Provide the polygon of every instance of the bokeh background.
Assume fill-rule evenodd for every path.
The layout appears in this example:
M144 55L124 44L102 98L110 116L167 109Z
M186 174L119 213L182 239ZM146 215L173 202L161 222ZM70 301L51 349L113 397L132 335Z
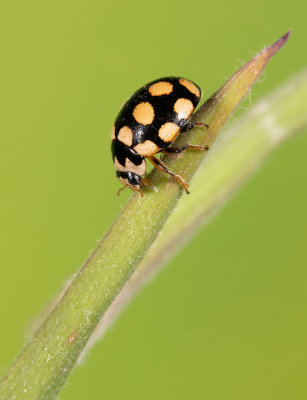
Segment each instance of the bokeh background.
M1 74L0 111L0 186L0 298L1 318L0 341L0 373L4 372L23 345L35 318L68 278L79 268L110 225L130 195L128 191L117 198L115 194L120 185L115 178L110 153L110 131L121 104L140 86L155 78L170 75L184 76L197 82L209 97L243 62L292 28L293 33L288 43L271 61L261 79L234 118L251 104L307 65L306 47L307 31L306 16L307 4L304 0L250 2L233 0L221 2L168 0L115 2L88 0L56 0L47 2L14 0L0 3ZM307 198L306 175L307 132L302 132L277 149L259 172L132 302L100 343L90 352L83 365L75 369L60 395L61 399L220 399L307 399L306 368L307 349L306 252Z

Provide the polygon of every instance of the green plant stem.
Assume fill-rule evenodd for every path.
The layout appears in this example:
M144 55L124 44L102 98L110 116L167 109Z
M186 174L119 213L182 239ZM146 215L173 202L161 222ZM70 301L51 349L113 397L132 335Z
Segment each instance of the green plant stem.
M222 132L212 148L208 156L195 175L191 185L192 196L183 197L180 206L176 208L162 229L159 235L128 282L104 315L87 346L89 348L100 338L130 300L173 254L181 248L197 231L227 200L257 169L263 161L279 144L297 133L307 129L307 70L292 78L273 93L256 104L228 130Z
M142 259L155 239L182 195L182 187L157 171L152 171L150 179L156 185L154 189L147 189L142 200L138 194L134 195L73 281L64 295L34 336L29 342L3 378L0 389L0 399L54 399L58 393L101 317ZM209 123L210 129L206 133L201 129L195 129L185 135L180 135L176 141L176 146L187 142L211 146L221 129L245 96L269 60L288 39L289 33L261 52L238 71L201 107L196 117L197 121ZM171 169L189 181L195 173L206 155L205 152L187 152L176 157L168 156L163 159Z

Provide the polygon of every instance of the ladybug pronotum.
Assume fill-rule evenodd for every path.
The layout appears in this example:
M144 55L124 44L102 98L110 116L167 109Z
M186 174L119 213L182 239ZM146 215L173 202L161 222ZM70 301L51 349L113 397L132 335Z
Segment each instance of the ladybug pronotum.
M126 186L142 195L141 186L151 184L147 179L141 177L146 173L145 157L158 169L169 174L188 191L188 184L178 175L169 170L165 164L153 155L160 152L169 153L179 153L190 148L198 150L208 150L208 147L188 144L180 148L169 147L180 132L185 132L195 127L209 127L204 123L188 123L187 121L195 109L201 97L201 89L191 81L183 78L171 77L166 77L148 83L132 95L122 108L112 129L112 154L117 178L125 185L118 192Z

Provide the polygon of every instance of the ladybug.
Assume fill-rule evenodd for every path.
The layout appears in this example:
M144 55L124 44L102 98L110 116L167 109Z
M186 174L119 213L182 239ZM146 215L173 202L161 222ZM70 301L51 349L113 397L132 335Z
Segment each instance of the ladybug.
M198 104L201 96L201 89L194 83L187 79L178 77L166 77L151 82L145 85L133 94L123 106L112 129L112 155L117 178L125 185L116 193L127 187L142 194L141 186L151 184L148 180L142 177L146 171L145 157L152 163L154 167L170 175L185 188L188 194L188 184L178 175L169 170L167 166L154 155L160 152L167 153L180 153L190 148L198 150L208 150L207 146L192 145L188 144L180 148L169 147L180 132L185 132L195 127L209 127L202 123L191 123L187 122Z

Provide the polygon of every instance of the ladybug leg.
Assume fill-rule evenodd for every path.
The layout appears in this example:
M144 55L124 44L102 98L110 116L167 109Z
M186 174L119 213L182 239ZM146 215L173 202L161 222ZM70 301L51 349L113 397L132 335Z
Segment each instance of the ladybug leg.
M135 187L131 185L124 185L124 186L120 188L117 192L117 196L119 196L121 191L125 189L127 187L131 189L131 190L135 192L139 192L142 198L143 198L143 193L140 188Z
M193 145L188 144L184 146L179 148L172 147L163 149L162 152L165 153L177 153L177 154L187 150L188 149L193 149L202 151L209 150L209 146ZM199 122L197 123L187 123L181 128L181 132L186 132L191 129L195 127L205 127L207 130L209 127L209 125Z
M145 178L142 178L141 181L141 185L149 186L153 186L153 183L149 180Z
M152 163L155 168L159 169L159 170L169 174L178 182L183 186L187 194L189 194L188 187L189 185L178 175L169 170L167 166L160 160L153 156L147 156L148 160Z
M205 127L207 130L209 127L209 125L204 123L198 122L194 122L196 123L187 123L182 127L180 131L182 132L186 132L191 129L195 127Z
M165 153L180 153L187 150L188 148L202 151L209 150L209 147L206 145L207 146L193 145L188 144L184 146L183 147L177 148L172 147L163 149L162 152Z
M127 186L128 185L126 185L124 186L119 189L118 188L117 195L118 197L123 189L124 190Z

